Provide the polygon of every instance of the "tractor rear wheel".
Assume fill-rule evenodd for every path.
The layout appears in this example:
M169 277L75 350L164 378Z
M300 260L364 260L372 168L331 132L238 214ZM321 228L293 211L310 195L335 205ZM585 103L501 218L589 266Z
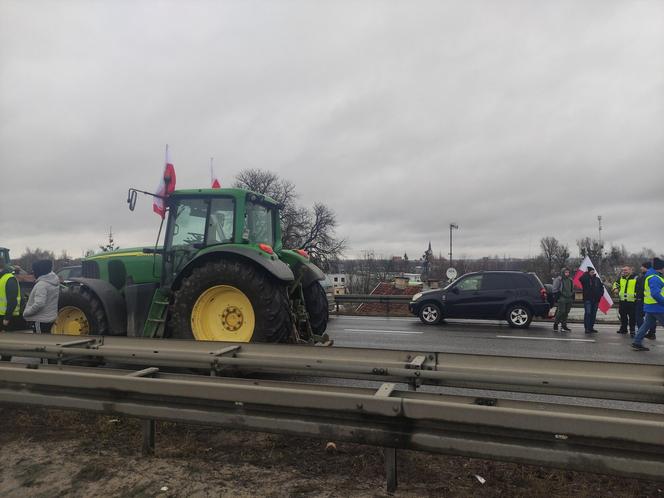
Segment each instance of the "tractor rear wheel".
M287 287L260 268L250 263L237 260L223 260L206 263L194 269L189 276L184 278L180 287L175 294L169 324L172 337L186 339L239 342L282 342L288 339L292 330L292 325L287 292Z
M51 334L82 335L107 335L109 331L108 321L102 304L94 294L83 286L72 286L60 292L57 318L51 330Z
M325 291L319 282L317 281L303 289L303 293L307 312L309 317L311 328L314 334L320 335L324 333L326 329L329 316L328 300Z

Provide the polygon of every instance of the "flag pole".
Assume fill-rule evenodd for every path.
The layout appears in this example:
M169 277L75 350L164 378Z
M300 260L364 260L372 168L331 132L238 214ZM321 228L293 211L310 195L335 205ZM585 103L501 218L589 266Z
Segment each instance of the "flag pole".
M213 157L210 157L210 184L211 186L214 180L213 171Z

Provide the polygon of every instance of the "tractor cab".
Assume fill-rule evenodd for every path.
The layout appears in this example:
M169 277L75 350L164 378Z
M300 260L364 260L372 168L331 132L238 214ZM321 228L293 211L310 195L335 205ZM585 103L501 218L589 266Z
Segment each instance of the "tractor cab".
M277 203L269 198L249 191L237 189L199 189L193 190L175 191L168 199L169 213L163 251L162 285L171 285L192 260L204 254L224 249L227 245L246 246L272 256L275 250L281 249L281 236Z
M2 247L0 247L0 261L2 261L7 265L11 264L10 263L9 249Z

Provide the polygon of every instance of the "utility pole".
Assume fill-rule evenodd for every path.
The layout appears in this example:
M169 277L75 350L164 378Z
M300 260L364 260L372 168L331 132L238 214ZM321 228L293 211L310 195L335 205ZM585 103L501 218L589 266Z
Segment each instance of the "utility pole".
M454 223L450 223L449 227L450 235L450 241L449 262L449 266L451 267L453 266L452 261L453 263L453 253L452 249L453 245L452 243L453 239L452 234L453 229L457 229L458 231L459 227L458 224Z
M599 248L599 266L601 269L602 258L603 254L602 233L602 216L598 214L597 218L598 222Z

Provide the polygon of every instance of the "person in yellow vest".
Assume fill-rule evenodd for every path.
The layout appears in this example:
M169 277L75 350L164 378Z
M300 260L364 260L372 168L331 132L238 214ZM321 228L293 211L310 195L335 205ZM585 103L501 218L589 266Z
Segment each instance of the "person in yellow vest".
M643 302L644 298L644 287L647 271L652 267L652 263L648 261L641 263L640 274L637 278L636 289L636 321L637 329L641 327L645 319L644 304ZM655 340L656 338L656 325L653 326L646 335L645 338Z
M655 323L658 322L664 326L664 260L657 258L653 258L652 268L648 270L644 284L644 301L645 321L638 330L632 344L632 348L637 351L649 351L649 348L643 346L642 342L645 336Z
M10 329L15 319L20 316L21 297L19 284L11 269L7 265L4 260L0 260L0 331L2 331Z
M620 277L613 285L613 294L619 298L619 314L621 322L620 329L616 332L619 334L626 334L629 328L630 335L634 338L636 326L636 287L637 279L633 272L632 267L626 266L622 268Z

